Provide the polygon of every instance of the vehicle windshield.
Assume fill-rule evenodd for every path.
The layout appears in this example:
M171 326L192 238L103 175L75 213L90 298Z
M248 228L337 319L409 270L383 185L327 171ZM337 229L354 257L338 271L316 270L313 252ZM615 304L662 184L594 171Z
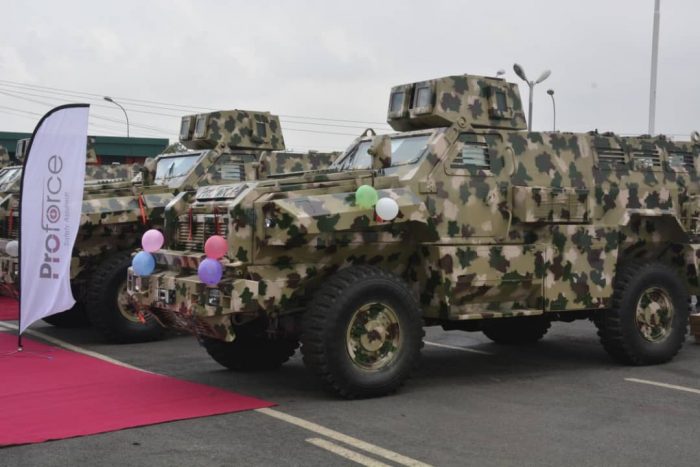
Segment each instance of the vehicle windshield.
M182 176L189 172L201 155L201 153L197 153L192 155L162 158L157 162L155 178L156 182L170 179Z
M425 149L430 135L427 134L412 136L395 136L391 138L391 166L394 167L400 165L411 164L417 162ZM371 155L367 152L371 145L372 140L360 142L355 149L340 160L334 163L332 168L343 171L351 169L369 169L371 166Z
M21 167L16 167L14 168L6 168L0 172L0 186L4 186L12 183L18 179L21 172Z

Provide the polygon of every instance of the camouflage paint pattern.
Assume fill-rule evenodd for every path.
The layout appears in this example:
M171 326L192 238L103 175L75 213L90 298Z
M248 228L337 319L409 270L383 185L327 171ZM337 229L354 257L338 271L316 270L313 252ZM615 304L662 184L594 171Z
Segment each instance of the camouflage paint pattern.
M278 117L265 112L230 111L199 115L208 124L205 138L198 137L194 146L213 149L162 155L153 160L146 160L144 165L87 165L80 227L73 253L71 276L74 286L83 287L93 272L108 256L120 251L131 251L140 245L142 233L149 228L163 228L165 207L170 203L184 198L197 187L243 181L248 175L254 177L262 151L285 149ZM14 284L16 277L16 259L4 256L4 246L8 241L17 237L19 181L11 197L0 204L0 232L4 238L0 239L0 262L2 282L6 287ZM336 154L312 153L307 160L304 153L289 154L281 151L274 151L266 156L272 176L283 176L285 170L321 169L329 166ZM190 161L190 167L181 174L157 173L158 168L172 168L186 160ZM251 124L267 136L257 139L256 134L250 132ZM89 141L88 152L96 162L93 146ZM186 138L182 144L193 146ZM290 167L286 161L295 161Z
M400 275L410 284L429 324L468 323L486 319L546 315L553 319L574 319L610 306L617 264L632 258L658 259L675 266L692 294L700 293L700 180L698 169L699 143L672 141L662 136L623 137L610 133L527 132L518 86L495 78L466 75L403 85L392 89L388 121L399 133L377 136L369 131L354 141L329 169L281 179L261 177L236 184L200 188L195 196L168 205L166 216L166 247L157 254L157 271L148 278L129 277L134 304L154 313L166 325L225 340L235 339L235 326L265 316L271 333L289 333L289 319L301 312L315 290L335 272L352 265L371 264ZM205 240L215 234L226 236L229 248L223 261L224 277L216 287L207 287L196 278ZM373 209L356 205L354 191L363 184L373 185L382 197L392 197L399 206L399 217L389 222L379 219Z
M2 146L0 146L0 169L1 169L10 165L11 161L9 154L9 152Z

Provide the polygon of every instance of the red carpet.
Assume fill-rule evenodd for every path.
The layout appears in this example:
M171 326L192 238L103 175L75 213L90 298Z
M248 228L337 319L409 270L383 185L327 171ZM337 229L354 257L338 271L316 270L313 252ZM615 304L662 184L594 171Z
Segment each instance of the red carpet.
M4 296L0 296L0 321L17 320L19 312L18 307L18 303L15 299L8 297Z
M130 369L77 353L46 345L24 338L25 353L0 356L0 446L32 443L106 432L176 420L194 418L272 406L272 403L200 384L182 381L173 378ZM0 331L0 355L16 350L17 336Z

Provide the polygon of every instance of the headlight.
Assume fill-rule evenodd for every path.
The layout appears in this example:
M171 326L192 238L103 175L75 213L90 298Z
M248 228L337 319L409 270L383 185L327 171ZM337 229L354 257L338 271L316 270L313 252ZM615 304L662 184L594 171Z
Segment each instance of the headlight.
M210 288L208 292L207 304L213 306L218 306L220 303L220 290L215 288Z

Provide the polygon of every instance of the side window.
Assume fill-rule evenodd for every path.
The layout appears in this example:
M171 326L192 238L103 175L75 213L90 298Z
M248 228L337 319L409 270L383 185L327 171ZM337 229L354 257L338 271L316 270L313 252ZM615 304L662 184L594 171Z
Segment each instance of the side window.
M471 143L465 143L460 151L450 164L450 168L463 169L473 168L490 170L490 160L488 148L484 145Z
M494 169L500 169L500 163L496 162L496 155L485 136L471 133L462 133L452 150L453 152L449 157L445 165L445 170L447 174L455 175L474 176L492 176Z

